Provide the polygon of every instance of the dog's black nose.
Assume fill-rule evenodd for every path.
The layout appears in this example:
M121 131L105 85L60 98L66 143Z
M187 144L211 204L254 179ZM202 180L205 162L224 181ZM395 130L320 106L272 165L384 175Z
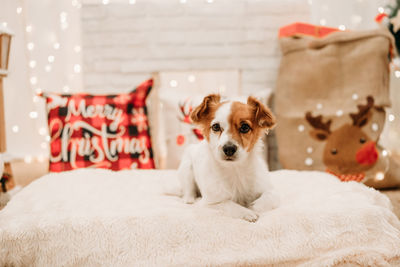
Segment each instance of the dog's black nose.
M223 146L223 150L225 154L225 155L229 157L234 155L234 154L237 150L237 146L233 144L227 144Z

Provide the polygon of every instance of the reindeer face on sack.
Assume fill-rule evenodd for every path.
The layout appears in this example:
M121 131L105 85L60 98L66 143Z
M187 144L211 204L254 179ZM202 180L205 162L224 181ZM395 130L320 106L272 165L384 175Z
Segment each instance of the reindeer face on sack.
M374 166L378 159L378 154L375 143L363 130L363 128L371 118L374 100L371 96L367 96L367 105L358 105L358 113L350 114L352 120L352 124L345 124L333 131L330 128L332 120L323 122L322 114L313 118L311 112L306 112L306 119L313 128L309 134L315 139L322 142L326 142L323 154L323 162L329 170L337 174L356 174L365 172Z

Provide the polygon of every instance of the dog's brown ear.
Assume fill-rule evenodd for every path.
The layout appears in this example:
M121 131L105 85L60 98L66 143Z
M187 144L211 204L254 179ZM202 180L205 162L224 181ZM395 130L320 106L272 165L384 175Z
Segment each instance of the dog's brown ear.
M210 94L203 99L202 103L193 110L190 115L191 120L195 123L199 123L200 122L209 115L211 110L217 106L220 102L220 98L221 98L219 94Z
M251 97L248 97L247 103L253 110L254 114L254 118L259 127L264 128L272 129L276 124L276 119L275 117L268 107L267 107L254 97L250 96Z

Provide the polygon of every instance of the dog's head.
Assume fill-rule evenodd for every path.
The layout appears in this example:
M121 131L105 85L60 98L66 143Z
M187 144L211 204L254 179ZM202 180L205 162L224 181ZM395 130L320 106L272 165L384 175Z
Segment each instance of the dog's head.
M249 96L246 103L235 101L221 101L220 95L214 94L205 97L202 103L192 111L190 116L192 121L202 127L204 137L208 142L213 153L216 159L225 162L244 160L252 150L262 134L267 130L275 127L275 117L269 109L254 97Z

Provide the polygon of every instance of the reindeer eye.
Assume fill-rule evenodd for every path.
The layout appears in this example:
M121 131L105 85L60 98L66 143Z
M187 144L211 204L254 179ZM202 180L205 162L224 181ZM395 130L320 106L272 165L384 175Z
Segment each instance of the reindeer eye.
M243 123L240 128L239 131L242 133L247 133L249 132L251 128L250 127L247 123Z
M211 126L213 127L211 127L214 132L219 132L221 129L219 123L216 123Z
M337 150L338 149L332 149L331 152L332 155L336 155L338 153Z
M359 140L361 144L363 144L367 141L366 140L365 138L360 138L360 140Z

